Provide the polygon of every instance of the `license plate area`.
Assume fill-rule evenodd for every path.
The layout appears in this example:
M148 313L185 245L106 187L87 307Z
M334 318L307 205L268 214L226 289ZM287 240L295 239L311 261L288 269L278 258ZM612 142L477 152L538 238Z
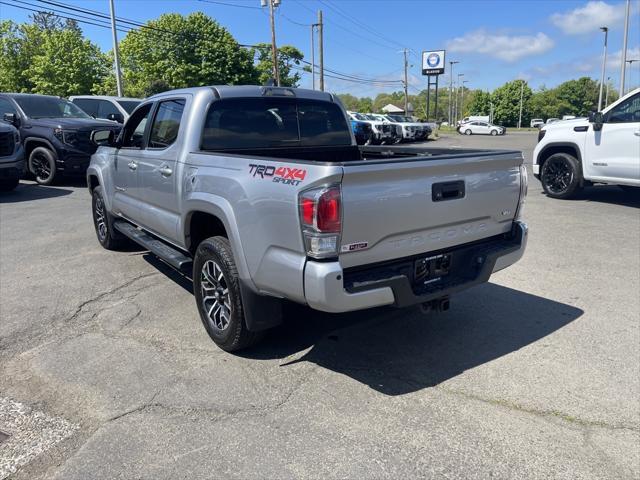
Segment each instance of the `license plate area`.
M416 260L414 264L414 284L423 285L439 281L439 280L448 275L451 267L452 259L452 254L448 253L436 255Z

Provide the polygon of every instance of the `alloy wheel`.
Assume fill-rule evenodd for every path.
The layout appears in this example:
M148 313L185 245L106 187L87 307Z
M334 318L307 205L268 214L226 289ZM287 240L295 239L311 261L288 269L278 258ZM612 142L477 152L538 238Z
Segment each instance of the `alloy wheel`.
M545 165L543 177L543 180L549 191L555 194L561 194L568 189L573 179L573 172L569 164L565 160L553 158L548 160Z
M229 325L231 317L231 304L229 290L227 281L221 268L214 260L208 260L202 265L201 276L201 282L202 304L204 310L212 325L219 331L224 331Z
M100 241L102 241L106 238L108 231L107 221L106 216L104 204L101 196L99 194L96 198L95 204L94 215L96 226L97 231Z
M32 160L32 167L36 176L42 180L47 180L51 174L51 170L48 158L41 154L36 154Z

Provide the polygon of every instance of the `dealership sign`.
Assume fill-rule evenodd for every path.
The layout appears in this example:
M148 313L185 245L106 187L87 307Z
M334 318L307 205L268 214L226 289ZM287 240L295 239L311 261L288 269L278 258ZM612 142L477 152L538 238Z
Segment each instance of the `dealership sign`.
M426 51L422 53L422 75L439 75L444 73L445 65L445 50L439 50L437 51Z

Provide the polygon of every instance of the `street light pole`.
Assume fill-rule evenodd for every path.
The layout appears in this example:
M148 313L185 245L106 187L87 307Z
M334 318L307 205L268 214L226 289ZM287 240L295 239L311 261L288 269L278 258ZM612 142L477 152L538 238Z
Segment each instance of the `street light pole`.
M627 46L629 26L630 8L630 0L627 0L626 4L625 15L624 29L623 38L623 45L621 53L621 65L620 82L619 97L621 98L624 94L625 89L626 69L626 64Z
M609 85L609 84L611 77L607 77L606 90L604 107L606 108L608 104Z
M607 51L608 27L600 27L600 30L604 32L605 36L604 37L604 46L602 67L599 93L598 104L598 111L601 111L602 107L603 94L603 90L605 78L605 74Z
M111 25L113 42L114 60L114 64L117 89L117 94L120 98L124 96L123 89L122 77L120 68L119 53L117 36L115 15L114 0L110 0L110 7Z
M459 63L459 61L450 61L450 76L449 97L449 105L448 114L449 126L453 125L452 124L452 103L453 81L453 65Z
M461 96L461 100L460 107L462 111L462 113L461 117L464 118L464 84L470 82L467 80L463 80L462 83Z
M635 62L640 62L640 59L629 59L631 60L627 60L624 62L629 64L629 68L631 69L632 64ZM626 76L626 72L625 70L625 74ZM623 93L624 95L624 92Z

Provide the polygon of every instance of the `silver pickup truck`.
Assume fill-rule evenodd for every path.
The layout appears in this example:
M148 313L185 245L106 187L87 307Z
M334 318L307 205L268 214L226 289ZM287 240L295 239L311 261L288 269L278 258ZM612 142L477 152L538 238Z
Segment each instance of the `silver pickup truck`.
M195 299L203 324L215 343L229 352L254 344L265 330L281 322L283 300L297 302L325 312L344 312L386 305L447 309L450 295L488 280L491 274L516 262L524 253L528 229L520 219L528 185L520 151L460 150L436 148L357 147L344 108L332 94L309 90L250 86L219 86L169 91L146 99L135 110L116 139L112 131L94 131L92 138L99 146L87 171L96 234L103 248L116 249L131 239L193 279Z

